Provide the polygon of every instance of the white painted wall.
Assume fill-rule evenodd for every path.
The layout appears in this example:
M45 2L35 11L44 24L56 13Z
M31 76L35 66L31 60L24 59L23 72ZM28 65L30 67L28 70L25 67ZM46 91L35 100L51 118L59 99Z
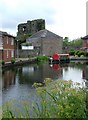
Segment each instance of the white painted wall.
M33 50L34 48L34 46L22 46L22 50Z

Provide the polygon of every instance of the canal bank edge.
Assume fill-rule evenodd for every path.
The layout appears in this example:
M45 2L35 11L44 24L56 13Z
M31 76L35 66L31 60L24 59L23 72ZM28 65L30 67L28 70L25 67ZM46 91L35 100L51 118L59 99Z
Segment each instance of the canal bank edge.
M3 66L2 64L2 68L12 67L17 66L21 66L27 64L31 64L37 62L36 56L35 58L27 59L20 59L16 61L16 62L12 64L11 62L5 63ZM76 57L78 58L74 57L70 57L70 61L88 61L88 57L82 58Z
M2 64L2 68L12 67L17 66L21 66L27 64L31 64L37 62L36 58L32 58L34 59L29 59L27 60L21 59L12 64L11 62L5 63L3 66Z
M70 57L70 60L78 61L76 60L82 61L86 61L84 60L88 61L88 57L82 57L84 58L76 57Z

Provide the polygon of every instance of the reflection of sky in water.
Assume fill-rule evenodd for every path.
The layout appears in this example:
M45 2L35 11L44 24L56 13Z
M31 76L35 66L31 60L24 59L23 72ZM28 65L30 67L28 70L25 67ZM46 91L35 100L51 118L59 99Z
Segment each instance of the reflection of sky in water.
M16 98L17 100L22 99L30 99L31 102L35 97L35 92L34 88L32 88L33 81L34 82L44 82L42 81L46 78L52 78L54 80L58 80L56 79L61 80L61 79L64 80L73 80L75 82L80 82L80 83L84 81L82 74L83 70L82 70L83 65L79 64L82 66L80 67L74 66L74 64L70 66L69 64L64 65L60 66L57 65L53 66L50 67L48 63L43 63L45 64L35 65L34 64L32 65L24 66L17 68L14 70L9 70L9 69L4 72L3 77L3 100L5 101L9 99L14 99ZM85 66L84 67L85 69Z
M14 100L20 101L25 100L29 102L27 103L32 103L32 102L36 103L37 98L35 89L32 86L33 82L39 82L37 81L41 82L46 78L52 78L54 80L60 79L65 80L73 80L75 82L81 82L85 81L81 78L83 78L82 73L83 66L82 66L78 68L76 67L78 66L71 66L68 64L66 64L66 66L53 65L50 67L48 63L44 63L46 64L35 65L31 65L19 67L13 70L12 69L4 71L3 76L3 92L2 97L3 103L12 99L12 100L16 99ZM84 69L85 71L85 67L84 65ZM18 101L17 104L18 106ZM21 109L20 107L19 109Z
M64 67L63 70L63 79L66 80L71 80L75 82L83 82L82 75L82 70L70 67L69 66L67 71L65 71Z

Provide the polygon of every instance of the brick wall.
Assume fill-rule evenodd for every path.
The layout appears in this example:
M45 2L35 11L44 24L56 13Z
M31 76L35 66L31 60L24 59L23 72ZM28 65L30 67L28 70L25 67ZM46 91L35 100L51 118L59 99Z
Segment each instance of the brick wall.
M88 47L88 40L83 40L83 47Z
M2 40L3 38L3 45L2 58L5 62L7 62L12 61L10 60L14 57L15 59L15 46L14 37L10 36L7 34L8 35L3 35Z

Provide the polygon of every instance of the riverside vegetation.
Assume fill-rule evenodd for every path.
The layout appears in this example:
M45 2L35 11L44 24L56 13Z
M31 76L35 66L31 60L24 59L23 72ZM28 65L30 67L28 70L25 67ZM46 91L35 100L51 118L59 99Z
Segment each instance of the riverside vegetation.
M60 80L54 81L49 78L48 78L43 82L45 83L35 83L34 82L33 87L35 87L37 92L38 98L40 98L40 100L36 102L36 105L33 105L32 103L33 112L32 116L30 115L29 110L30 105L29 107L26 103L24 106L25 115L22 114L24 113L20 113L18 114L20 115L16 116L11 109L11 103L15 102L14 101L10 102L9 100L9 103L4 105L3 110L3 118L36 118L87 118L88 116L88 111L86 105L87 107L86 91L87 93L86 87L81 87L83 86L79 84L81 83L74 83L70 80L68 81Z

